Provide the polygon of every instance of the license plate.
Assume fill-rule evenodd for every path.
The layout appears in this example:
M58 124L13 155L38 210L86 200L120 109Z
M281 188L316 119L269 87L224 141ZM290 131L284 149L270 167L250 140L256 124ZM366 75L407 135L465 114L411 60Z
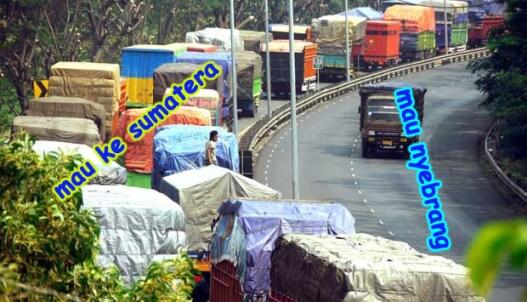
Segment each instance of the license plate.
M383 140L382 143L384 145L391 146L392 145L392 141L390 140Z

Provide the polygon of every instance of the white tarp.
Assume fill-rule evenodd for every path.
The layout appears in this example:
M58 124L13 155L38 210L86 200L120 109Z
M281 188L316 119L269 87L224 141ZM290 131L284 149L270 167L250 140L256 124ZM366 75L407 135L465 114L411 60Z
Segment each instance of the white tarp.
M116 184L125 184L127 179L127 172L125 168L113 161L107 165L94 153L93 149L85 145L79 144L60 142L53 141L37 140L33 146L33 150L40 155L51 152L62 152L66 154L80 154L84 160L89 160L97 167L97 175L89 182L92 184L99 184L103 185Z
M208 249L208 244L211 240L212 235L211 228L211 223L217 215L217 210L222 202L230 198L242 197L260 199L278 199L282 194L254 180L228 169L213 165L196 169L189 170L167 176L162 179L159 190L181 205L186 216L186 231L189 249L194 250L200 248Z
M205 29L193 32L186 32L186 43L198 43L215 45L218 49L218 51L231 51L231 34L230 29L216 28L205 28ZM244 43L240 35L239 30L234 29L234 45L235 51L240 51L244 50Z
M92 209L101 229L100 241L101 251L97 261L102 265L113 264L118 266L125 281L130 282L137 280L153 259L158 259L164 256L177 254L179 249L186 246L186 236L184 232L185 224L185 216L180 206L164 195L154 190L116 185L109 186L95 185L89 185L82 188L83 202L83 207Z
M466 268L447 258L420 253L403 242L390 240L365 234L358 234L331 236L327 235L310 235L288 234L278 241L272 257L271 286L277 291L303 302L318 301L372 302L390 301L399 302L413 301L418 302L484 301L484 299L476 295L470 287Z

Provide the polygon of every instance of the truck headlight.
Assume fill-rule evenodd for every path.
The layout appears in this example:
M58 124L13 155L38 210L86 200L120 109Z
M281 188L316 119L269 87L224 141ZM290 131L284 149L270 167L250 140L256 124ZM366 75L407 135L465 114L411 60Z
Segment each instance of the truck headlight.
M400 140L402 142L407 142L407 138L402 137Z
M368 130L368 135L373 136L375 135L375 131L371 130L369 132Z

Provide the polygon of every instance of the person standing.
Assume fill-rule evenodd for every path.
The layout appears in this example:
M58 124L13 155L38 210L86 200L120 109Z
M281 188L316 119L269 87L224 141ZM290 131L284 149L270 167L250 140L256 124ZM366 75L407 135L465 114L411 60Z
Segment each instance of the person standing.
M209 136L209 140L206 145L205 158L206 165L218 165L216 154L216 145L218 138L218 131L214 130L212 131L211 131Z

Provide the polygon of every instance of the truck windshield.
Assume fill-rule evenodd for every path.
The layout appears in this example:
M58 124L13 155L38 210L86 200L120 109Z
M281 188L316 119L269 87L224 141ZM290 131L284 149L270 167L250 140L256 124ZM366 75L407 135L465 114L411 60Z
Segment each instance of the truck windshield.
M388 122L393 123L398 123L400 122L399 113L395 106L370 106L372 105L368 106L368 119L373 122L378 121Z

